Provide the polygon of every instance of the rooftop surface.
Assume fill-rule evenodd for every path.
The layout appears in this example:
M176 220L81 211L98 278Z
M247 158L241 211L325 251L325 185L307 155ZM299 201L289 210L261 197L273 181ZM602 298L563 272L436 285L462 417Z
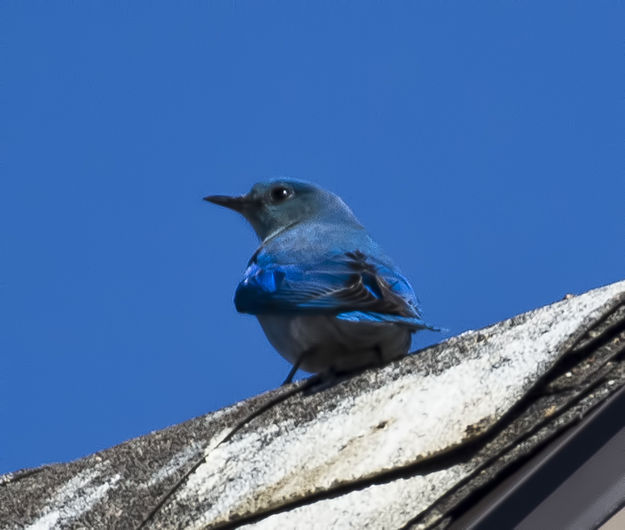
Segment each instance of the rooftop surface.
M465 333L380 368L370 369L326 388L307 379L172 427L143 436L79 460L0 476L0 527L5 528L60 528L83 527L110 528L296 528L447 528L474 504L550 442L579 423L625 386L625 285L623 281L548 305L480 330Z

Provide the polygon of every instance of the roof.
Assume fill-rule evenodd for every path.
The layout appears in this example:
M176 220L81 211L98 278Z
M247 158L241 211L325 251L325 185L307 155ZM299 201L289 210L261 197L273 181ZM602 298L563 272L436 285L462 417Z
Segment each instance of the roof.
M465 333L380 368L371 369L327 387L306 381L286 386L164 430L151 433L73 462L0 476L0 523L3 528L123 527L128 528L330 528L445 528L457 523L511 480L539 455L605 407L625 385L625 285L622 281L524 314L483 329ZM625 493L602 511L604 521L625 501Z

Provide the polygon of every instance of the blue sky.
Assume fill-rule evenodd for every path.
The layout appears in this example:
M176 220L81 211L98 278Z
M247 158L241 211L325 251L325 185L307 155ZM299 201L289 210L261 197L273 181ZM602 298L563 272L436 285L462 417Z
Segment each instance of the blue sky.
M204 2L3 2L0 9L2 91L0 221L0 472L69 460L236 402L279 385L290 367L269 345L254 317L236 314L232 301L235 287L257 243L251 229L236 214L201 201L206 194L244 192L256 181L271 176L293 176L314 181L340 194L415 285L427 319L457 334L625 277L625 223L622 211L625 194L625 72L622 23L625 9L616 2L388 2L216 1ZM415 342L422 347L445 336L425 332Z

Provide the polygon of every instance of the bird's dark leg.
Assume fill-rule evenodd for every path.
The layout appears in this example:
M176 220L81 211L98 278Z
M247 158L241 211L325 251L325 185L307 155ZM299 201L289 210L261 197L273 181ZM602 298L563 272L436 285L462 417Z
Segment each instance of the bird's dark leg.
M282 386L286 385L292 382L292 380L298 369L301 363L302 357L301 355L293 365L286 379L283 381Z
M287 377L282 384L283 386L292 382L292 380L304 359L314 351L313 348L305 351L301 354L293 365Z

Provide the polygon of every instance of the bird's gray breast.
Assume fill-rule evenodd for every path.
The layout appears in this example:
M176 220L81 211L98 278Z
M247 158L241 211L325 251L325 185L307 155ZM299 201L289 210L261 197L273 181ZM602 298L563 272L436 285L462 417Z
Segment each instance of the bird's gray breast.
M399 326L390 324L375 324L340 320L332 315L301 315L263 314L257 316L260 323L271 344L290 362L294 364L301 360L300 368L306 371L318 373L330 370L347 371L382 363L405 355L410 347L411 332Z

